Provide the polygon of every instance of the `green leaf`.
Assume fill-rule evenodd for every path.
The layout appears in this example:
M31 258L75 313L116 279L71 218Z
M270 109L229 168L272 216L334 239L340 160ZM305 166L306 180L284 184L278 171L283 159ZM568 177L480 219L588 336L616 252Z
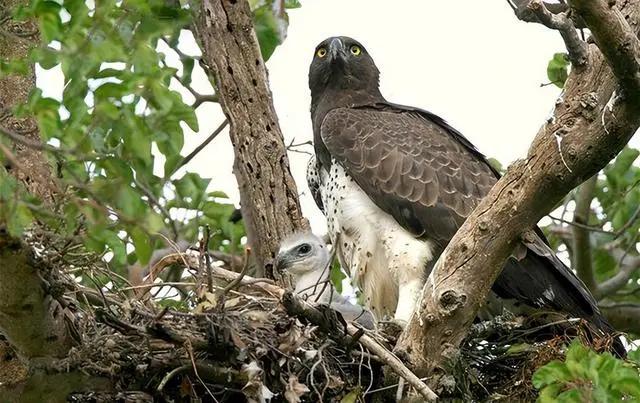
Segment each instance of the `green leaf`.
M552 58L549 62L547 68L547 75L549 80L558 87L563 88L566 80L568 76L568 71L569 61L567 53L555 53Z
M194 59L189 57L183 57L181 60L183 68L182 76L181 77L181 81L183 85L187 86L191 84L193 68L194 68Z
M23 75L28 73L30 68L30 64L27 60L23 59L6 60L0 60L0 77L2 77L15 74L19 75Z
M510 346L505 354L510 355L514 355L519 354L525 352L531 352L536 351L535 347L528 343L520 343L514 344Z
M538 389L542 388L544 386L563 381L567 381L571 379L571 374L564 363L554 360L540 368L534 373L532 380L533 385Z
M192 203L191 205L195 208L199 206L204 197L206 189L210 181L209 179L205 179L194 173L187 173L182 178L173 181L174 185L179 196L183 199L191 199Z
M625 147L618 155L612 164L609 165L605 171L608 178L613 175L620 181L621 179L630 169L635 160L637 159L640 154L640 151L636 149L628 147Z
M285 0L285 8L290 9L294 9L299 8L302 6L299 0Z
M633 362L637 365L640 366L640 347L635 348L637 349L628 352L627 359L632 362Z
M330 267L330 280L334 287L338 293L342 293L343 287L343 280L347 277L341 269L339 264L336 262Z
M265 5L258 8L254 12L254 25L261 51L262 57L265 61L268 60L273 53L275 49L282 41L280 37L277 18L274 16L270 5Z
M153 251L151 243L148 235L138 227L133 227L130 232L130 235L134 245L135 249L136 255L140 264L145 265L149 262L151 256Z
M30 57L33 61L38 63L43 69L47 70L52 68L59 64L58 51L52 48L48 47L42 47L40 48L35 48L30 52Z
M157 232L165 228L165 224L164 219L161 215L153 211L149 211L146 216L144 222L148 231L152 233Z
M35 11L39 21L40 31L43 38L47 43L59 38L62 30L62 22L60 16L61 5L54 1L38 1L36 6Z
M623 393L636 399L640 399L640 374L636 373L636 374L622 378L615 379L616 388Z
M538 399L538 403L557 403L557 397L563 386L559 384L551 384L551 385L544 387L540 392Z
M194 109L190 106L185 104L180 100L174 104L171 116L179 121L183 121L195 132L199 131L199 126L196 113Z
M358 387L351 391L342 398L340 402L343 403L354 403L357 401L361 394L361 389L362 388Z
M580 403L584 402L582 395L580 391L576 389L572 389L565 391L557 395L557 402L576 403Z
M165 161L164 168L164 177L169 178L175 171L181 162L182 162L183 158L180 154L175 153L172 155L167 156Z
M130 90L122 83L118 83L108 82L101 85L95 89L94 94L96 99L100 99L113 98L119 99L128 94Z
M491 157L487 159L487 161L491 167L493 167L496 171L501 173L504 172L504 169L501 163L496 159Z

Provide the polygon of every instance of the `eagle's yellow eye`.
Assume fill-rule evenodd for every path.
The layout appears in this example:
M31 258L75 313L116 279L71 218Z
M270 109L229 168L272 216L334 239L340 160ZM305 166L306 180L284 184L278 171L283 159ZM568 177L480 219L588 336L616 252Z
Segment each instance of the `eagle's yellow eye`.
M318 57L322 58L327 55L327 50L323 47L321 48L319 48L316 53Z
M362 52L360 47L356 45L352 45L350 48L350 52L354 55L357 56L361 54L361 52Z

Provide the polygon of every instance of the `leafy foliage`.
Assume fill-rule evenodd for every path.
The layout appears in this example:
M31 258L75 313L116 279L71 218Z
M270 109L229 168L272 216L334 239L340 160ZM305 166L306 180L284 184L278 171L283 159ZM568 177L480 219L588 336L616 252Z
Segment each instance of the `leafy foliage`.
M533 384L540 392L538 402L579 402L596 401L600 402L629 400L634 401L640 399L640 371L637 366L615 358L609 353L599 354L582 345L576 341L568 347L565 362L554 360L538 369L533 376ZM636 350L635 356L639 355Z
M199 124L195 111L174 88L178 84L189 87L192 73L198 64L198 57L185 54L180 49L179 37L191 22L195 4L172 5L164 0L100 0L93 3L82 0L32 0L28 6L14 10L14 18L38 20L42 42L23 60L1 60L0 75L26 74L29 65L37 64L44 69L60 68L65 87L60 100L47 97L37 88L30 94L28 103L13 111L19 116L34 116L58 179L55 184L67 199L52 213L2 170L0 174L0 219L15 236L21 234L34 218L46 224L54 231L71 236L80 234L88 250L107 256L112 270L124 275L126 267L134 263L147 264L154 251L163 245L165 237L194 242L202 228L211 228L209 248L229 252L239 252L245 232L242 224L228 220L235 209L226 194L210 190L210 179L191 172L180 174L185 130L199 131ZM274 1L252 1L260 44L266 59L284 39L288 21L286 9L300 7L298 1L286 1L284 9L278 10ZM158 49L169 47L180 56L181 68L170 67L165 54Z

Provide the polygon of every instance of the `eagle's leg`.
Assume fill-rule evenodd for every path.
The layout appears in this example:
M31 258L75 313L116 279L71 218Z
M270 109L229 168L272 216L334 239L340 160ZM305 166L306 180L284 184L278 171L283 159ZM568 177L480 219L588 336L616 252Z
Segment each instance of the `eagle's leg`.
M417 300L423 287L423 282L421 278L413 278L415 279L410 279L404 282L400 282L399 287L399 295L398 302L394 318L396 322L402 325L406 325L415 309Z
M389 269L396 279L398 286L398 300L394 316L394 320L400 324L406 324L414 311L425 281L424 271L427 263L433 260L433 248L430 242L417 239L411 234L403 229L393 229L388 232L383 244L386 248L388 257Z

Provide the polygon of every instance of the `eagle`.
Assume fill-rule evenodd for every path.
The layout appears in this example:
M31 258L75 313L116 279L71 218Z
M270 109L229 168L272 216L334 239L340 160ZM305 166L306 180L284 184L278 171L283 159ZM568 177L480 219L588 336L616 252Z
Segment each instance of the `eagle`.
M501 176L470 141L440 117L423 109L391 103L384 98L379 89L379 71L369 53L361 43L349 37L340 36L327 38L317 46L310 66L309 81L315 154L308 165L307 182L316 202L327 218L328 233L342 267L350 273L353 281L363 294L365 304L377 318L392 318L401 324L409 320L426 279L438 258L461 225ZM494 298L518 306L557 311L587 320L602 332L611 333L612 329L600 312L595 299L583 283L554 253L540 229L535 227L534 236L520 242L492 287Z
M289 273L294 277L295 283L294 293L312 303L325 304L342 315L344 319L356 322L368 329L375 329L376 322L371 312L358 305L354 304L345 297L335 291L330 281L330 273L332 256L325 242L313 233L307 232L297 232L286 237L281 243L274 262L276 270Z

